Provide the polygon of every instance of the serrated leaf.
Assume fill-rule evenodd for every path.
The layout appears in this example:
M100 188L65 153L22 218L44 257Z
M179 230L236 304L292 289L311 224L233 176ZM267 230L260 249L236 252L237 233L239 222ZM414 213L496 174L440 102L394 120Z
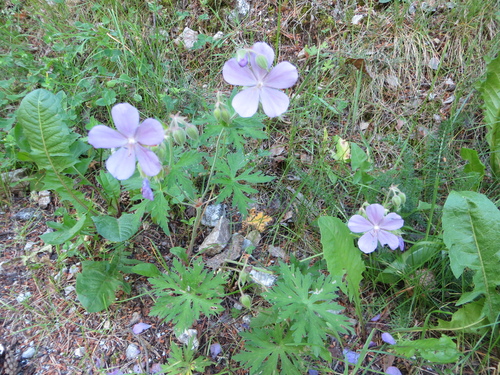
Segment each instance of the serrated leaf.
M295 343L290 331L287 332L284 324L276 324L265 329L255 328L250 332L240 332L240 334L245 340L245 350L240 352L232 358L242 363L244 367L250 370L250 374L270 374L299 375L303 374L303 362L300 357L304 350L302 346Z
M60 101L57 96L44 89L37 89L27 95L22 101L18 110L17 118L29 143L32 156L40 168L59 172L68 167L74 164L77 160L69 153L70 147L75 138L70 134L70 130L61 118L62 109Z
M116 291L121 287L126 289L125 285L129 285L124 282L120 273L110 263L105 262L86 261L82 263L82 272L77 276L76 283L76 290L79 300L88 312L98 312L105 309L114 302Z
M219 273L214 275L208 271L203 269L203 264L199 258L193 262L192 267L185 267L179 260L174 259L171 273L148 279L152 284L158 298L150 313L151 316L157 316L173 323L177 332L182 332L191 327L193 321L199 318L201 314L208 316L213 315L222 311L221 298L224 294L225 274Z
M98 233L109 241L118 242L122 242L128 240L135 234L136 234L140 226L143 212L141 209L132 214L123 214L119 219L105 215L92 217Z
M347 333L349 325L347 318L338 313L343 308L333 301L337 298L336 292L342 276L334 279L330 275L325 277L322 273L319 277L308 274L304 275L292 265L280 263L279 272L281 277L275 286L264 294L266 298L278 312L279 321L289 321L295 343L299 343L306 337L307 342L312 348L314 354L319 355L321 346L323 347L327 332L332 329L334 333Z
M362 275L366 268L361 256L361 252L354 246L350 231L345 223L337 218L326 216L318 218L318 224L320 228L324 257L327 263L327 267L330 274L337 278L346 274L347 288L347 293L351 301L356 300L359 302L360 294L359 288L363 277Z
M491 323L495 322L500 309L500 294L497 289L500 285L500 251L498 245L500 241L500 212L495 205L484 195L473 192L458 192L452 191L448 197L443 208L443 236L444 242L449 250L450 266L455 277L459 278L467 267L474 272L473 280L474 286L472 292L463 294L457 305L470 301L480 295L484 295L485 299L483 311L483 316L487 316Z
M403 355L409 358L415 356L419 356L433 363L445 364L448 363L456 363L462 354L457 350L455 342L450 337L443 335L440 339L435 338L423 339L411 341L400 341L397 345L391 346L398 354Z
M484 103L484 119L487 129L486 138L490 147L491 156L490 157L490 162L493 172L496 177L500 177L500 53L496 58L489 63L487 67L486 78L480 88L480 89Z
M155 264L142 262L131 267L130 271L137 274L148 277L156 277L161 275L161 273Z

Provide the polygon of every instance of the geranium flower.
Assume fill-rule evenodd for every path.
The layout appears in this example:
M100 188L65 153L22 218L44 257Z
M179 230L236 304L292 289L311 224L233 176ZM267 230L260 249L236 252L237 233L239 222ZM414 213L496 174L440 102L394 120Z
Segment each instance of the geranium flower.
M152 146L160 144L164 138L164 133L162 125L157 120L150 118L146 119L139 126L139 113L137 109L128 103L121 103L114 106L111 111L113 120L116 126L117 130L112 129L108 126L98 125L91 129L88 136L88 141L94 148L120 148L110 156L106 162L106 167L111 174L116 178L120 180L125 180L131 177L135 170L137 160L143 172L148 176L154 176L160 172L161 168L161 164L155 153L143 146Z
M275 117L281 115L288 109L289 103L289 99L287 95L277 89L285 89L294 85L298 78L298 72L295 66L288 62L281 62L271 69L274 58L274 51L267 43L259 42L254 44L251 48L247 50L247 54L242 57L233 58L226 62L223 68L223 77L229 84L243 86L247 87L235 96L232 101L233 108L242 117L252 117L257 111L259 102L261 102L265 114L270 117Z
M144 198L150 200L150 201L154 201L154 194L150 186L150 183L148 179L144 177L142 185L141 192Z
M385 216L385 208L379 204L372 204L366 207L366 218L360 215L355 215L349 220L348 225L349 229L355 233L360 233L365 232L358 241L358 248L365 253L371 253L376 249L379 242L382 246L387 245L393 250L400 246L400 236L390 233L389 231L400 229L404 225L404 221L401 216L395 213L390 213Z

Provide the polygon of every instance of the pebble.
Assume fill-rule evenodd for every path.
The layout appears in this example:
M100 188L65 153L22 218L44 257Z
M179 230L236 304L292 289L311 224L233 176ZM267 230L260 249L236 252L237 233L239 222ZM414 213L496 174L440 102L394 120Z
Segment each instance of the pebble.
M30 347L24 351L21 355L22 358L24 359L28 359L32 358L35 354L36 352L35 348L31 347Z
M85 353L85 349L84 347L80 347L76 349L74 353L76 357L83 357Z
M135 359L139 356L140 352L139 348L134 344L129 344L129 345L126 350L126 357L129 359Z
M276 281L277 278L278 277L272 274L259 271L257 271L254 269L249 272L250 276L254 282L265 287L269 287L273 286Z
M21 303L30 298L31 297L31 293L29 292L25 292L27 293L20 293L16 298L17 302Z
M40 218L42 216L40 212L35 208L24 208L19 211L15 214L13 216L14 219L24 221L28 221L28 220Z
M192 350L196 350L199 346L199 342L197 338L197 330L193 329L186 329L182 334L178 336L178 339L182 344L187 345L191 342L191 348Z
M202 251L208 255L211 256L215 255L221 252L228 243L231 237L229 230L229 222L223 215L217 224L209 235L205 239L199 248L200 253Z
M201 223L206 226L213 227L215 227L219 221L221 217L225 216L226 211L225 209L225 205L223 204L213 204L207 206L201 220Z

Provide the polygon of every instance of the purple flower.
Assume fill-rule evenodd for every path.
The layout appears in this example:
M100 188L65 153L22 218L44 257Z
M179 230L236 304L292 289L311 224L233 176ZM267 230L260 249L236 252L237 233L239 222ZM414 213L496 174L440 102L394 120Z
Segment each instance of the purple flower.
M140 323L135 324L132 329L133 333L136 334L140 334L151 327L151 325L144 323L140 322Z
M382 341L383 341L388 344L393 345L397 344L396 343L396 340L394 339L392 335L386 332L385 332L381 334Z
M112 109L112 117L117 129L115 130L103 125L98 125L91 129L88 136L88 142L96 148L120 148L110 156L106 162L106 167L111 174L116 178L120 180L125 180L131 177L134 172L137 159L143 172L149 176L154 176L160 172L161 166L159 159L152 151L144 147L158 145L163 141L164 135L163 127L157 120L149 118L145 120L139 125L139 113L137 109L128 103L122 103L115 105Z
M150 201L154 201L154 195L152 190L150 186L149 180L146 178L144 178L143 181L142 185L141 192L144 198L150 200Z
M365 253L371 253L377 248L378 242L383 246L387 244L393 251L401 244L398 236L387 231L400 229L404 225L404 221L401 216L395 213L390 213L385 216L385 210L383 206L379 204L372 204L366 207L366 218L360 215L355 215L349 220L348 225L349 229L355 233L360 233L365 232L358 241L358 247Z
M221 353L222 349L220 344L219 343L215 343L210 346L210 352L212 359L214 359Z
M278 64L271 70L271 66L274 60L274 52L268 44L262 42L254 43L252 48L248 50L247 57L239 58L233 58L226 62L223 68L223 77L229 84L243 86L247 87L239 93L233 98L232 103L234 110L242 117L252 117L257 111L259 102L261 102L265 114L270 117L275 117L281 115L288 109L289 103L289 97L277 89L285 89L294 85L298 78L298 72L295 66L288 62L282 62Z
M359 360L360 354L356 352L346 349L345 350L344 348L343 353L347 362L353 364L357 364Z
M401 371L396 367L394 366L390 366L386 369L385 373L391 375L402 375Z

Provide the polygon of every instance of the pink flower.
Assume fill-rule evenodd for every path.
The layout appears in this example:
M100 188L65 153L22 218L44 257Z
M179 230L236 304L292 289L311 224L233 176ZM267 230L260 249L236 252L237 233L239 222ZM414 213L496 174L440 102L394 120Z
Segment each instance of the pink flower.
M389 232L390 231L399 229L404 225L404 221L401 216L395 213L390 213L385 216L385 208L379 204L372 204L366 207L366 218L360 215L355 215L349 220L348 225L349 229L355 233L360 233L365 232L358 241L358 247L365 253L371 253L376 249L379 242L382 246L387 245L393 250L401 246L400 239L401 237Z
M277 89L285 89L294 85L298 78L298 72L295 66L288 62L282 62L278 64L271 70L271 66L274 60L274 52L268 44L260 42L255 44L241 57L233 58L226 62L223 68L223 77L229 84L243 86L247 87L239 93L233 98L232 103L234 110L242 117L251 117L256 113L260 102L266 115L270 117L275 117L281 115L288 109L289 103L289 97Z
M154 176L160 172L161 166L159 159L154 152L144 147L157 145L163 141L164 137L164 133L162 125L156 120L151 118L144 120L139 126L139 113L137 109L128 103L122 103L114 106L111 111L113 120L116 126L117 130L112 129L108 126L98 125L91 129L88 136L88 142L96 148L120 148L110 156L106 162L106 167L111 174L116 178L120 180L125 180L131 177L135 170L137 160L143 172L149 176Z

